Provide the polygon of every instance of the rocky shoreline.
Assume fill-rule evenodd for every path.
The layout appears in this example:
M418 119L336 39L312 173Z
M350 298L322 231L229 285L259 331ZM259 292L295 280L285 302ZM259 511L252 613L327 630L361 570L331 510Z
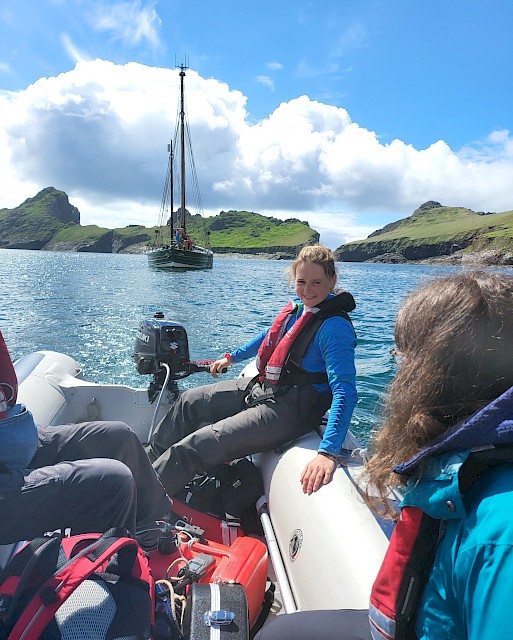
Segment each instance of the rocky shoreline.
M380 263L434 265L449 266L479 267L492 266L500 266L509 267L513 266L513 253L504 253L488 250L470 252L458 251L450 255L436 256L419 260L408 260L399 254L382 254L364 262L371 263Z
M450 255L432 257L419 260L408 260L399 254L384 254L365 261L367 263L422 265L459 266L471 267L500 266L513 267L513 253L501 253L488 250L471 252L457 251ZM295 260L296 253L267 253L263 252L250 254L233 251L228 253L215 253L216 259L232 258L245 259L288 260ZM144 253L151 248L143 247L126 248L122 253Z

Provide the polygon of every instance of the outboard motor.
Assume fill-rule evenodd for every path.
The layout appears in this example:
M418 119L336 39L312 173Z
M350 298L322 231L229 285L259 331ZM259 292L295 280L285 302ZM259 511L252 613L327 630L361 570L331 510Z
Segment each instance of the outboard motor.
M141 321L136 336L133 358L135 362L138 373L143 375L152 374L153 378L149 386L148 395L151 402L155 399L165 384L173 396L178 397L179 392L176 381L200 371L209 371L211 361L190 362L188 340L186 330L182 325L171 321L165 321L163 312L157 312L153 319Z
M135 361L138 373L143 375L159 373L162 369L162 363L166 363L170 370L170 376L173 381L186 377L191 374L188 341L187 334L185 328L177 323L163 320L163 314L157 313L154 319L141 321L136 336L135 349L133 357Z

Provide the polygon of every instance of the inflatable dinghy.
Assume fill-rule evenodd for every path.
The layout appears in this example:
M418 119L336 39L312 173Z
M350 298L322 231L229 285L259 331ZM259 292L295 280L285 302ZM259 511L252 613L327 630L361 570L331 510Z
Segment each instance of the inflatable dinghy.
M299 481L301 471L317 450L320 440L318 432L311 432L278 451L258 454L251 458L261 470L265 491L257 506L264 535L262 539L239 535L221 543L209 538L208 530L199 538L192 541L195 523L185 515L185 529L169 556L158 551L151 553L150 562L156 579L169 577L167 573L174 559L185 556L189 561L203 553L214 559L199 581L209 583L241 583L247 593L250 624L255 623L260 612L269 575L276 585L272 615L319 609L367 609L371 587L388 544L391 528L367 507L358 491L364 461L355 438L349 433L342 452L343 464L336 469L332 481L310 497L304 494ZM24 356L15 363L19 384L18 400L29 408L38 424L53 425L94 420L120 420L129 424L143 443L147 442L151 429L169 409L177 394L176 381L193 371L206 370L208 366L189 362L186 342L178 361L175 353L167 362L168 379L163 379L161 362L154 355L161 347L150 344L155 333L172 332L168 339L177 338L179 325L156 320L141 323L134 359L140 373L153 373L159 383L150 401L148 389L120 385L98 384L87 381L82 366L71 356L50 351L39 351ZM247 366L241 375L254 375L254 364ZM0 554L0 564L12 550L4 547Z

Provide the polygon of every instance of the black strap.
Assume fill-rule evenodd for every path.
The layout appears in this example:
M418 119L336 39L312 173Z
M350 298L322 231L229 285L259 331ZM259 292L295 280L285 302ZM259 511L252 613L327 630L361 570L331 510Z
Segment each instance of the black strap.
M405 569L401 587L397 595L396 609L397 613L395 639L400 640L417 640L414 628L420 601L432 567L438 545L445 532L445 521L432 518L424 512L411 556Z
M250 640L253 640L257 633L263 626L269 614L274 601L275 590L276 588L273 582L270 580L270 586L265 592L261 610L257 618L250 631Z

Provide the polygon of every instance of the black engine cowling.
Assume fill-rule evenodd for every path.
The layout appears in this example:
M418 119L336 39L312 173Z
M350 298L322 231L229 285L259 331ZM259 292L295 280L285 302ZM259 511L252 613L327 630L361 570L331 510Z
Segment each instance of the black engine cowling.
M186 329L181 325L155 317L154 319L141 321L136 336L135 347L133 357L139 374L157 374L162 371L164 362L169 367L171 380L178 380L186 377L192 373Z

